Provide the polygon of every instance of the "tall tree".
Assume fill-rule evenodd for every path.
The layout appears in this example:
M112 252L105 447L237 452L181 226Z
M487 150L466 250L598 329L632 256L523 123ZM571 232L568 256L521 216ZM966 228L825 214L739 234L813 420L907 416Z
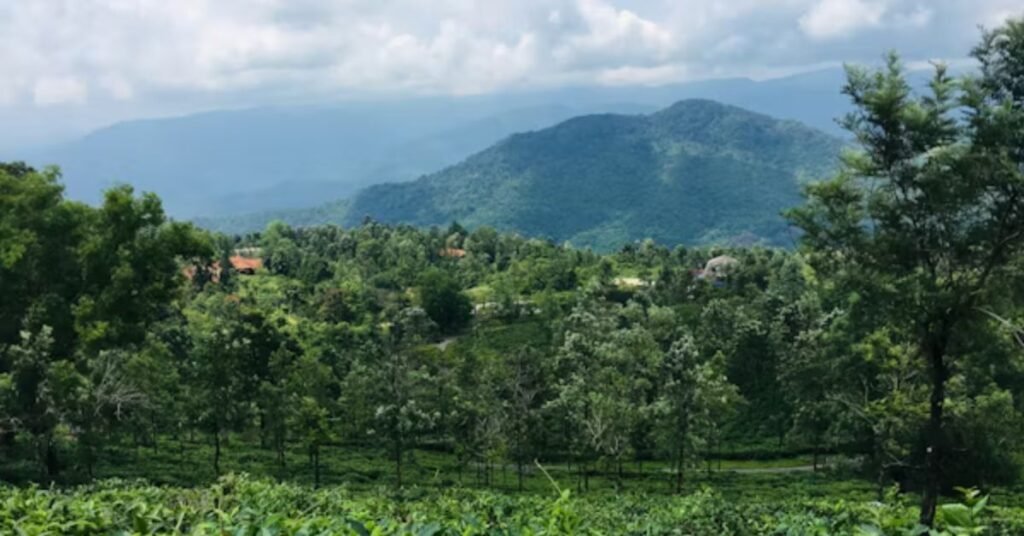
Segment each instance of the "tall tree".
M662 365L663 386L659 406L660 411L665 416L666 438L675 467L675 489L678 494L682 489L685 468L690 461L696 457L700 446L710 438L717 424L715 417L724 414L734 407L738 399L738 392L735 386L729 383L725 375L723 357L720 352L710 359L702 358L692 335L686 334L675 342L667 353Z
M471 317L472 307L467 296L462 293L457 281L448 274L437 269L432 269L422 276L420 283L420 298L423 308L444 334L450 334L456 332L467 324Z
M1007 267L1024 246L1024 92L1020 74L1024 69L1024 23L1015 20L987 35L973 55L982 63L982 77L959 84L937 65L928 96L913 96L897 57L890 54L886 68L876 72L848 67L848 81L844 89L856 108L842 123L855 137L861 150L845 154L837 177L808 187L806 205L790 212L791 220L804 231L802 242L816 267L859 295L862 318L888 322L902 329L902 335L913 342L919 358L927 364L931 386L927 430L926 469L919 521L929 526L933 525L947 451L946 421L947 382L958 357L971 343L967 328L979 327L980 307L997 305L1000 285L1008 280Z
M543 404L546 377L543 362L543 354L530 347L521 347L511 357L504 362L504 380L501 391L508 417L507 432L512 460L516 465L518 490L522 491L525 467L534 451L540 420L540 410Z

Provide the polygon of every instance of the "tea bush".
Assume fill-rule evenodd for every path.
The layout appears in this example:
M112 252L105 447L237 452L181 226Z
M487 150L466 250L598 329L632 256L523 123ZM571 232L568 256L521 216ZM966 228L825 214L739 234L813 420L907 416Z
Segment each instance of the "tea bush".
M353 491L343 486L318 489L239 476L226 476L212 486L200 488L159 487L140 482L112 480L67 490L33 487L0 489L0 533L21 535L168 534L260 536L293 535L550 535L597 534L669 535L698 534L731 535L887 535L922 534L915 526L916 509L893 496L882 503L788 499L735 502L709 489L678 497L647 494L597 494L577 496L565 490L552 495L514 495L472 490L429 490L415 487L404 491ZM1024 509L994 507L972 492L964 502L942 506L936 534L982 534L1005 535L1024 533Z

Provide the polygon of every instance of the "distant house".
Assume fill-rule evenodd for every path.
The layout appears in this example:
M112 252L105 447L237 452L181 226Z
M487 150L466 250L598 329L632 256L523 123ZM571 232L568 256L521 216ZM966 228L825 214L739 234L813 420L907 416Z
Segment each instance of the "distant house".
M253 275L259 270L263 268L263 263L262 258L246 256L236 251L236 254L229 257L229 261L233 270L240 275ZM218 283L220 279L222 269L218 260L210 264L208 269L211 282ZM185 277L191 281L196 275L197 271L196 267L191 265L186 267L182 270Z
M442 249L439 253L440 256L450 258L461 258L465 257L467 252L464 249L451 247L447 247Z
M736 258L726 255L723 255L712 258L707 262L702 270L695 270L691 272L697 279L703 279L708 281L713 285L717 287L724 286L725 280L730 274L740 263Z
M240 274L249 275L253 275L258 270L263 268L263 261L259 258L245 257L241 255L232 255L229 259L233 269Z
M703 273L704 278L712 277L710 278L720 279L725 277L739 265L739 261L733 257L724 255L709 259L704 268Z

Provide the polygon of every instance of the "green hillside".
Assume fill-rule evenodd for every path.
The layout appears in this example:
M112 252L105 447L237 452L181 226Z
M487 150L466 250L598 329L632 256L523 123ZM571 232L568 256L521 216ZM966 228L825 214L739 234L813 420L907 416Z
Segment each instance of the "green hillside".
M707 100L686 100L651 115L593 115L576 118L541 131L515 135L457 165L410 183L377 185L360 192L347 209L344 223L356 224L367 216L386 222L438 225L456 220L468 226L491 225L498 228L604 249L649 236L663 243L705 243L715 241L762 241L784 245L791 240L779 211L799 203L799 181L822 176L833 167L842 142L792 121L783 121Z

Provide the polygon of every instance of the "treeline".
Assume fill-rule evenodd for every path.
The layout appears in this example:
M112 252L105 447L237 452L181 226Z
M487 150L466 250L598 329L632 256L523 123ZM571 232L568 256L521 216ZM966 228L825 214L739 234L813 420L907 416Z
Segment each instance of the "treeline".
M5 457L34 460L44 481L69 471L90 475L100 449L125 441L143 445L200 434L213 445L212 465L217 473L226 439L238 433L277 453L283 465L287 449L303 448L319 482L321 449L329 445L370 445L393 463L398 484L412 448L427 447L448 451L486 483L493 467L512 463L521 475L532 459L569 461L584 489L594 471L622 476L626 462L671 460L677 490L691 467L725 441L749 438L852 456L876 479L925 490L921 521L931 525L937 493L952 486L1015 481L1020 475L1024 364L1019 331L1024 274L1024 60L1024 23L1014 22L987 35L974 53L983 68L977 77L953 79L938 67L929 96L913 96L895 57L877 73L851 69L846 88L857 109L844 121L860 144L835 178L808 186L806 204L788 215L802 234L802 250L668 248L646 241L607 255L479 228L419 229L366 222L358 228L270 226L257 236L216 237L166 219L155 196L134 197L128 187L111 190L97 209L62 199L58 172L7 163L0 171L0 435ZM260 259L253 275L233 270L233 255Z
M114 226L103 232L94 227L54 234L54 239L114 237L105 247L102 291L97 297L66 275L82 273L80 254L94 249L84 242L68 249L58 265L22 255L11 273L33 278L41 294L3 303L7 318L23 318L19 333L5 333L5 435L8 455L35 456L46 480L64 469L89 473L98 448L126 441L152 445L159 435L181 439L200 433L216 446L215 468L223 439L244 432L274 452L302 447L315 463L325 444L375 445L400 469L409 449L425 446L453 451L468 468L513 463L522 470L534 460L568 460L579 470L581 486L594 470L617 474L625 463L672 459L680 477L723 441L762 440L780 451L794 448L866 456L878 475L908 481L925 450L919 431L926 416L927 378L895 328L883 324L866 335L854 327L850 298L821 282L802 254L772 249L669 249L647 241L607 256L482 229L419 229L369 223L350 231L332 227L293 229L276 223L257 236L215 237L137 211L148 200L131 198L126 189L111 191L106 204L97 210L62 201L36 213L40 222L74 209L92 215L76 224ZM953 483L1005 482L1016 475L1018 451L1008 442L1020 430L1020 408L1012 395L1024 386L1012 338L997 329L977 329L978 349L964 359L962 404L950 421L961 457L949 466ZM230 257L236 250L265 263L254 276L232 270ZM538 326L516 341L481 342L503 326ZM58 185L53 172L4 177L12 185ZM118 304L85 321L83 303ZM712 257L720 268L701 273ZM114 293L119 276L127 298ZM455 340L443 350L436 343L447 338Z

